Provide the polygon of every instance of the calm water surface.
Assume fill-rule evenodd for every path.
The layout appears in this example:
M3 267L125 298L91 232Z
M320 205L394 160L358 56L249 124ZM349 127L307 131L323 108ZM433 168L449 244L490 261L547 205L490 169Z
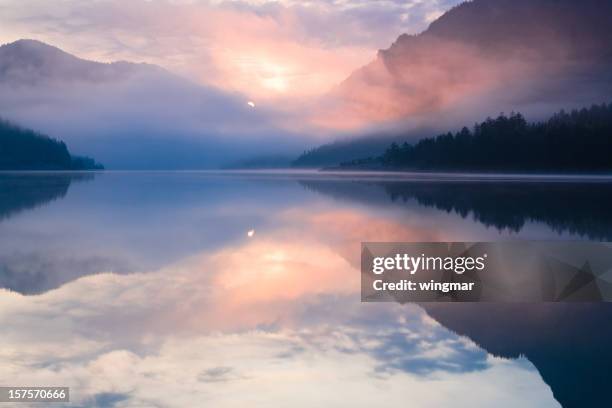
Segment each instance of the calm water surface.
M612 309L605 304L528 304L506 305L466 304L360 304L360 242L365 241L484 241L523 239L612 240L612 184L606 179L577 180L563 178L396 176L286 172L262 173L132 173L110 172L102 173L0 173L0 381L2 385L71 387L71 407L370 407L384 404L417 407L478 407L482 406L537 407L608 405L609 368L612 364Z

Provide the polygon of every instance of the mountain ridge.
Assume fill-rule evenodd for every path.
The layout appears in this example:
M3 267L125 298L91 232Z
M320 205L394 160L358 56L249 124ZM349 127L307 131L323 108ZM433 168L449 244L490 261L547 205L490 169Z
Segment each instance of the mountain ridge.
M136 63L125 61L101 62L84 59L63 50L53 45L34 39L21 39L0 46L0 82L8 82L14 84L25 83L32 84L44 79L62 80L76 81L74 80L101 82L119 78L124 78L134 74L138 70L146 69L152 72L166 72L163 68L156 65L144 63Z
M592 95L601 95L612 90L612 67L612 29L609 22L612 17L612 1L587 0L579 3L566 0L474 0L456 6L431 23L425 31L415 35L402 34L386 49L380 50L372 62L356 70L340 84L334 93L340 101L340 107L375 121L397 120L451 112L458 109L454 104L495 102L497 112L520 109L519 105L551 103L549 93L554 92L555 108L570 105L571 99L578 105L603 102ZM606 88L599 90L591 86L597 81Z

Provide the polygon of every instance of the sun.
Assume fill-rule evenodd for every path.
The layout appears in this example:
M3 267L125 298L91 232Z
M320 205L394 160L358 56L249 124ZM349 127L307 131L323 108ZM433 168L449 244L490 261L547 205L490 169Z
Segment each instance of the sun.
M265 88L281 93L287 92L289 88L289 84L287 79L281 76L275 76L262 80L262 86Z
M262 87L266 89L280 93L284 93L288 91L290 87L290 73L288 68L284 65L270 61L259 61L257 68L259 80Z

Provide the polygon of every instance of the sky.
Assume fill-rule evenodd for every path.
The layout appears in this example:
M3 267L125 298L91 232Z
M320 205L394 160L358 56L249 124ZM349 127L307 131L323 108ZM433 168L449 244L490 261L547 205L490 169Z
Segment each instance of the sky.
M377 50L387 48L401 33L417 33L460 0L352 0L273 1L177 0L104 0L96 1L68 0L57 2L42 0L0 0L0 43L8 43L21 38L39 39L83 58L104 62L119 60L154 63L205 85L211 85L240 94L257 101L291 99L321 95L339 83L356 69L374 59Z
M500 8L487 8L481 2L468 4L439 23L452 35L402 36L421 33L436 19L462 1L458 0L311 0L247 1L203 0L64 0L56 3L43 0L0 0L0 43L9 43L23 38L36 39L84 59L106 63L120 60L156 64L166 71L119 63L111 75L97 75L106 68L59 57L52 49L20 51L19 46L7 47L0 62L0 117L64 140L75 153L93 156L111 168L194 168L227 166L265 155L295 158L304 151L341 138L401 133L411 140L453 130L501 112L520 111L530 120L540 120L561 109L570 109L608 100L610 83L604 56L609 54L608 41L600 41L608 23L595 2L558 14L551 3L491 2ZM522 4L531 4L530 19L523 18ZM506 39L493 48L488 46L492 36ZM581 34L578 38L566 29L571 22Z

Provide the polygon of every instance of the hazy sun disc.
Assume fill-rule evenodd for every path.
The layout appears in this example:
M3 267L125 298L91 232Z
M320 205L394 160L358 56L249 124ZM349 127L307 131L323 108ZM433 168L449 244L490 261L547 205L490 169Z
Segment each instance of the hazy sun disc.
M252 108L256 107L255 106L255 103L252 101L248 101L247 104L249 106Z
M247 236L250 238L254 236L255 232L255 231L256 230L252 229L247 232Z

